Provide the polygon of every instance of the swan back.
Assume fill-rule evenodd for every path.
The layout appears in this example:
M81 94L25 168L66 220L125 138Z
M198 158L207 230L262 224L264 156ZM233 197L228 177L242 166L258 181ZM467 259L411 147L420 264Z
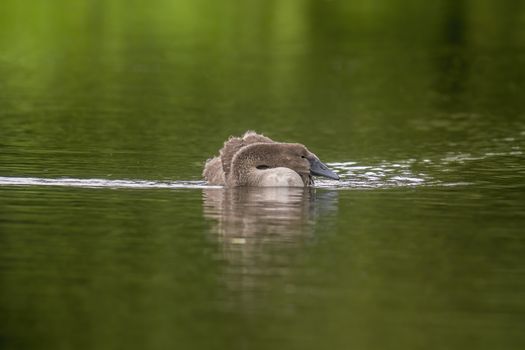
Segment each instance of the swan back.
M248 131L241 137L230 137L224 144L217 157L208 160L205 165L203 176L209 184L230 186L289 187L308 186L313 184L312 175L324 176L334 179L338 179L337 175L327 168L321 161L302 144L284 143L276 142L266 136L258 134L252 131Z

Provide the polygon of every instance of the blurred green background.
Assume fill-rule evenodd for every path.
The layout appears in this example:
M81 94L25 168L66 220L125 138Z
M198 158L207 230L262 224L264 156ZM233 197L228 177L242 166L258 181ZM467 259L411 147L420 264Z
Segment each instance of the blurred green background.
M524 163L525 131L525 2L517 0L446 0L425 2L410 0L236 0L1 0L0 5L0 349L323 349L521 349L525 347ZM344 189L324 188L281 196L274 193L202 189L116 188L112 182L103 189L6 185L13 177L36 177L41 183L61 177L193 182L199 180L204 160L216 153L228 135L239 135L251 128L278 140L301 142L340 172ZM391 186L398 175L422 179L419 186Z
M227 136L254 129L277 139L303 142L329 160L408 157L417 143L420 157L457 150L456 143L468 139L463 148L465 152L476 151L469 145L487 137L486 129L505 128L523 119L525 13L523 1L436 1L429 4L407 0L385 1L321 1L309 0L263 1L62 1L2 1L0 8L0 54L1 142L13 152L49 152L61 162L51 168L36 158L21 173L39 175L45 170L51 175L132 177L142 173L149 178L199 179L201 162L215 152ZM3 155L4 174L21 174L20 164ZM443 135L453 144L443 143ZM131 158L118 152L133 153Z

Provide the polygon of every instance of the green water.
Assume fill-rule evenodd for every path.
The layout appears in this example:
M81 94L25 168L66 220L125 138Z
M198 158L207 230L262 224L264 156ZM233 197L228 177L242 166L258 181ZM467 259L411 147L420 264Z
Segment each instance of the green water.
M409 0L383 1L207 1L203 0L97 1L3 1L0 5L0 349L522 349L525 345L525 6L521 1L439 1L428 4ZM304 143L343 178L340 182L320 181L316 189L225 189L205 187L200 175L204 161L218 151L226 137L254 129L278 140Z

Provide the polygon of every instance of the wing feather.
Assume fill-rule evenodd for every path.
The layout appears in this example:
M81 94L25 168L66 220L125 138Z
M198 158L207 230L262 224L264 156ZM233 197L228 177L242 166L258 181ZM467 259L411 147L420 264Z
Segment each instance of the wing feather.
M232 160L236 153L240 151L244 147L251 144L256 143L273 143L273 140L261 134L258 134L253 131L248 131L241 137L231 137L225 142L223 147L220 151L220 158L222 163L222 167L224 172L224 178L227 178L231 170Z

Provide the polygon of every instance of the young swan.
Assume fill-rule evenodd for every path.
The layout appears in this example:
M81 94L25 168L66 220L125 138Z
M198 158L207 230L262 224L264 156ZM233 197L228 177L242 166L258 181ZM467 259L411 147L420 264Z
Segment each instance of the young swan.
M218 156L208 160L202 174L209 184L218 185L224 185L229 187L244 186L273 187L300 187L313 185L312 175L323 176L336 180L340 178L324 164L302 144L276 142L262 135L249 131L244 134L242 138L233 137L226 141Z

